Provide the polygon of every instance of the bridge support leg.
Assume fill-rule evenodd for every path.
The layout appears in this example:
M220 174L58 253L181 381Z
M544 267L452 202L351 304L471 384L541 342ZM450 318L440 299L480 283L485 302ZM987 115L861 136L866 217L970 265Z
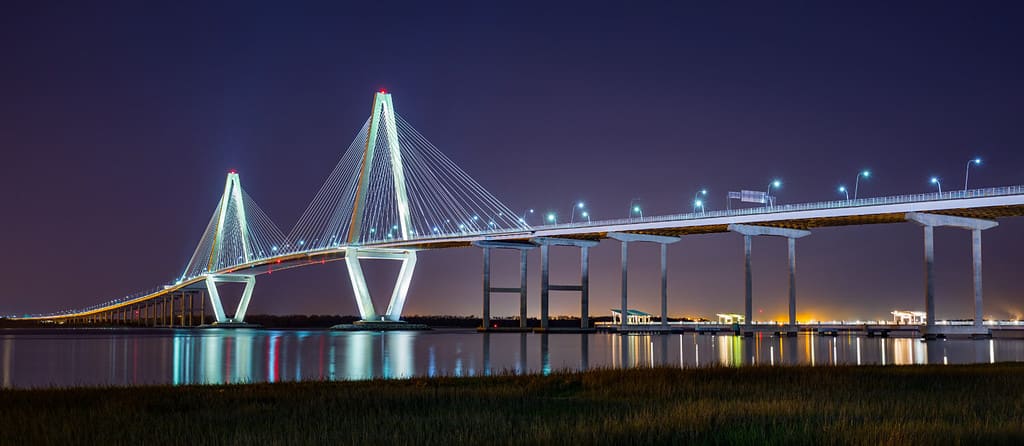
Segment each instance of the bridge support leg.
M795 335L797 330L796 319L796 248L795 243L796 239L810 235L809 231L805 230L762 226L738 224L734 224L727 227L730 231L738 233L744 236L745 274L744 323L747 330L745 334L749 335L753 334L752 276L751 269L751 254L752 236L774 236L787 238L789 279L789 297L788 301L789 317L789 325L786 330L788 334Z
M214 314L214 324L225 325L235 325L244 324L244 319L252 294L255 284L255 275L219 274L221 275L210 275L206 277L206 287ZM217 287L217 283L244 283L245 285L237 308L234 314L229 317L225 314L221 299Z
M589 248L597 245L598 241L541 237L530 240L535 245L541 246L541 321L539 330L546 331L549 327L549 301L550 291L568 291L581 292L580 305L581 313L580 318L581 330L589 330ZM581 273L579 285L550 285L550 246L571 246L580 248ZM525 268L525 256L522 262ZM525 280L522 287L525 291Z
M580 329L589 329L589 247L584 245L581 249L581 322Z
M520 318L519 325L520 329L526 329L528 326L527 303L527 250L520 250Z
M540 328L547 331L549 323L549 290L550 286L549 265L549 245L541 245L541 258L542 262L541 275L541 297L540 320Z
M620 241L621 245L621 270L622 278L621 293L620 330L626 330L629 319L628 296L628 242L650 242L660 244L661 288L661 329L668 329L667 281L667 245L679 241L679 237L672 237L631 233L609 233L607 237Z
M934 298L935 289L934 284L934 228L931 226L924 226L924 265L926 328L933 329L935 325L935 317L934 313L935 309Z
M982 254L981 229L972 229L972 236L973 283L974 287L974 308L975 312L974 319L974 327L981 328L983 324L983 301L982 264Z
M362 319L356 324L391 323L403 323L400 318L402 313L417 260L416 252L411 250L373 249L359 249L350 247L346 250L345 259L356 302ZM361 265L360 259L401 260L402 264L392 294L386 313L382 316L378 315L372 301Z
M490 327L490 305L491 297L490 274L490 248L485 247L483 250L483 298L482 321L482 327L486 329Z
M794 328L797 326L796 315L796 251L795 238L788 238L789 281L789 325Z
M752 240L750 235L744 235L745 271L745 283L744 318L744 324L750 325L753 321L752 314L752 283L751 260Z
M998 223L990 220L924 213L906 213L906 219L924 227L924 252L926 324L924 330L924 337L928 339L935 338L940 333L935 323L934 247L934 227L952 227L971 231L972 241L974 299L974 307L973 324L968 331L971 336L987 336L991 334L983 325L983 314L981 236L981 231L996 227ZM949 328L951 334L953 329Z

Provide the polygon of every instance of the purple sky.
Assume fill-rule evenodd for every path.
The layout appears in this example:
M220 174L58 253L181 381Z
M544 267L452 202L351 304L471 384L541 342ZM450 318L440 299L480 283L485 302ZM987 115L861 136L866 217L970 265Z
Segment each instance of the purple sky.
M260 7L251 2L213 8L204 2L157 7L141 2L52 5L28 2L6 8L0 19L0 179L2 187L0 313L37 312L83 306L167 282L181 273L219 197L227 169L238 169L244 188L287 233L368 115L373 92L383 86L393 93L397 111L509 207L567 213L572 202L584 199L595 218L624 218L631 198L640 197L646 215L687 211L697 188L709 189L708 209L723 209L728 190L762 189L775 177L784 180L780 203L829 200L864 167L874 173L860 188L861 197L932 191L928 178L939 175L945 189L962 187L965 162L976 155L986 160L972 175L972 187L1024 184L1024 30L1018 5L929 2L916 6L731 5L727 7L647 6L492 9L474 4L423 9L386 4L355 11L351 6ZM921 228L904 224L819 230L798 244L800 318L886 318L890 310L923 308ZM742 310L742 237L726 234L689 237L670 248L670 314L708 316ZM480 314L480 252L473 248L422 253L412 286L406 314ZM250 313L357 314L343 263L260 277ZM1024 221L1006 220L985 235L986 316L1004 318L1024 315L1019 274ZM969 317L972 305L968 232L937 230L938 317ZM759 238L754 243L755 310L761 320L782 316L786 310L785 241ZM618 243L605 241L592 254L592 314L601 315L618 302ZM657 247L641 246L632 251L631 299L636 308L657 313ZM379 306L384 306L397 267L385 263L367 268ZM555 250L554 280L568 283L578 272L575 251ZM515 254L497 255L495 286L510 286L517 280ZM539 310L539 251L531 255L531 315ZM578 297L554 294L553 314L577 314ZM493 309L499 316L517 311L516 298L497 297Z

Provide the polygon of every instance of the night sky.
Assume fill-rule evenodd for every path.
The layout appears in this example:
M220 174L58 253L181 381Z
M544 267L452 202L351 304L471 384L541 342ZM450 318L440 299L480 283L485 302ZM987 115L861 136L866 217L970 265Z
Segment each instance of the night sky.
M728 190L763 190L771 179L781 178L780 204L836 199L838 184L851 186L859 169L870 168L873 176L859 185L862 197L934 191L927 179L937 174L946 191L963 187L966 160L980 155L985 163L971 172L971 187L1024 184L1024 12L1013 2L925 2L916 6L794 3L787 7L761 2L697 7L675 2L565 7L518 3L511 9L472 4L412 7L390 2L263 7L250 2L214 7L205 2L39 3L6 4L0 16L0 240L0 313L41 312L84 306L171 281L182 272L220 196L226 171L237 168L244 188L286 233L295 223L369 114L374 90L392 91L397 111L480 183L515 211L530 208L567 215L573 202L584 200L594 218L625 218L631 198L640 198L645 215L688 212L696 189L708 188L708 209L723 209ZM820 229L798 243L798 318L888 318L892 309L923 309L922 230L909 224ZM687 237L670 248L670 313L674 316L743 312L742 236L722 234ZM250 314L358 314L342 262L259 277ZM468 248L421 253L405 314L480 314L480 251ZM1024 221L1007 220L984 234L986 317L1010 318L1024 315L1019 275ZM936 230L938 318L971 317L970 233L953 229ZM757 319L782 319L788 298L784 239L754 239L754 305ZM592 315L603 315L618 304L618 242L606 241L592 252ZM632 248L630 288L634 308L658 313L657 246ZM385 307L397 264L366 265L379 308ZM577 252L564 248L554 251L553 280L564 284L578 278ZM494 286L511 286L518 281L516 253L496 255ZM552 314L578 314L577 294L553 293ZM539 314L539 251L531 255L530 312ZM509 316L518 310L517 298L496 296L493 313Z

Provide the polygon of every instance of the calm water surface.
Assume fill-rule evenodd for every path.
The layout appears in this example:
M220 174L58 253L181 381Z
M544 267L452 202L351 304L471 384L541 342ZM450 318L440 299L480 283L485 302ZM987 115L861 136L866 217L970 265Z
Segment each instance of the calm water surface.
M475 376L499 373L542 373L570 369L666 366L683 367L801 364L816 365L851 364L940 364L1024 361L1024 340L951 340L926 342L909 338L871 338L856 336L821 337L810 335L782 338L768 336L749 338L689 334L659 335L477 333L468 329L385 333L238 329L224 330L132 331L95 329L71 331L0 330L0 384L5 388L70 386L169 384L206 384L322 380L353 380L423 376Z

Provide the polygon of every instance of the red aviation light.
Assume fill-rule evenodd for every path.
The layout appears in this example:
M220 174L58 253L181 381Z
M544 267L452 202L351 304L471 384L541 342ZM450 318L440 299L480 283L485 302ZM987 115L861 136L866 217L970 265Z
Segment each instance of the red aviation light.
M388 91L384 88L381 88L379 91L379 93L384 94L388 93L386 92Z

